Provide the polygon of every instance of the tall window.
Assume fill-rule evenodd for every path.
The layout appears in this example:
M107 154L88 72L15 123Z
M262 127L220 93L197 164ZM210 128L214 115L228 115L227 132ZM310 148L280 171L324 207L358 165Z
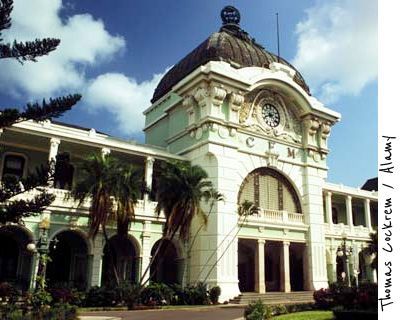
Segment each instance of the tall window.
M25 165L26 159L22 156L9 154L4 157L3 170L3 177L1 178L10 177L14 177L18 180L22 178L23 176Z
M292 185L284 176L273 170L268 168L259 168L250 173L243 182L239 194L239 203L243 203L245 200L253 202L257 206L263 209L276 210L284 210L290 212L301 213L301 209L300 202Z
M55 174L54 178L55 182L55 188L70 190L72 186L74 172L74 168L72 164L70 162L70 157L69 153L62 153L57 155L56 160Z

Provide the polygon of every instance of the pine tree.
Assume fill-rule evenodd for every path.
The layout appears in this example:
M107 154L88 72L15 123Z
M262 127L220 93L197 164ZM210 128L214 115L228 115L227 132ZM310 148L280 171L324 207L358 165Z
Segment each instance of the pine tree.
M24 217L40 214L45 208L51 204L54 199L54 195L48 193L46 190L50 176L52 175L54 164L47 164L36 169L36 172L28 174L26 178L19 180L12 177L5 178L0 183L0 224L10 223L8 222L20 223ZM37 58L48 54L56 49L60 43L59 39L50 38L40 39L35 39L34 41L20 42L15 40L11 43L4 43L4 39L2 39L2 31L9 29L11 26L11 13L13 9L13 0L0 0L0 59L15 59L22 64L26 62L37 62ZM15 108L1 108L0 113L0 131L16 123L28 120L41 121L61 116L65 112L69 110L81 99L81 95L74 94L47 100L43 99L42 103L28 103L22 110ZM35 194L28 199L19 196L32 190L36 190Z

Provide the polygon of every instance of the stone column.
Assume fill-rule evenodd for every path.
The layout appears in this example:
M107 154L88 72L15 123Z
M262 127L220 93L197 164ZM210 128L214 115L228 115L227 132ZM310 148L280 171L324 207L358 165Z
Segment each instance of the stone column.
M352 197L348 195L346 198L346 211L347 225L349 226L350 230L350 232L353 232L354 227L353 224L352 205Z
M151 239L150 230L150 226L151 222L149 221L144 221L143 224L143 231L141 236L142 240L142 244L141 249L142 249L140 257L141 259L140 275L143 279L142 283L146 281L150 275L150 271L148 268L151 258L151 245L150 241Z
M55 170L56 164L56 159L60 142L60 139L56 138L51 138L50 141L50 146L48 158L49 164L49 179L48 183L49 187L55 187L54 182L55 184L54 177Z
M326 219L328 224L331 230L333 227L332 210L332 203L331 199L332 197L332 193L329 191L328 190L325 194L325 203Z
M280 276L281 280L280 287L281 285L281 291L285 292L289 292L291 291L290 278L290 259L289 250L290 242L286 241L285 240L282 244L281 261L280 260L281 266L280 272L281 278Z
M364 208L365 218L366 226L368 229L368 230L372 231L371 217L370 206L370 199L365 199L364 202Z
M256 249L255 270L255 282L256 292L261 293L265 293L266 290L265 285L265 240L261 239L258 239L258 245Z
M152 188L153 167L155 161L156 160L152 157L148 156L145 160L145 184L147 189L149 193L146 193L145 192L144 198L145 202L149 200L149 194L151 192Z

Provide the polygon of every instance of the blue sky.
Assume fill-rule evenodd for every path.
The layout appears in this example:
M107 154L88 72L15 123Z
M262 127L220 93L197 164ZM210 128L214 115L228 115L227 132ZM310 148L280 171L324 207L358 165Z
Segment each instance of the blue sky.
M0 101L2 106L22 106L26 101L78 91L84 95L83 101L60 120L96 129L117 136L143 141L143 117L140 113L147 107L155 86L165 71L193 49L221 26L220 11L223 6L232 4L241 11L241 26L269 51L276 52L275 12L279 12L280 20L281 55L295 65L303 75L310 86L314 95L331 108L342 114L342 121L333 127L329 145L331 152L328 159L329 170L328 181L359 187L368 178L376 176L377 152L377 51L376 35L377 5L375 0L343 0L327 1L311 0L229 1L209 0L201 1L173 0L169 1L93 0L15 0L15 9L13 13L13 28L3 35L10 40L16 38L22 40L48 36L61 38L61 44L58 50L34 64L19 65L16 61L1 62L0 85Z

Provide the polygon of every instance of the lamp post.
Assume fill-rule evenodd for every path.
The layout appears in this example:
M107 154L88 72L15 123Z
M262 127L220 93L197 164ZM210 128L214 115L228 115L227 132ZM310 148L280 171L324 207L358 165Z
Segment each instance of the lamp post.
M49 251L48 231L50 228L50 222L48 218L44 218L39 224L39 237L36 243L29 243L27 246L27 250L38 254L38 267L36 277L36 283L33 288L41 287L42 289L45 285L45 280L46 266L48 258L47 255Z
M351 257L353 249L347 245L346 246L347 235L344 233L342 236L342 244L338 247L337 252L337 256L342 259L343 259L345 267L344 275L343 280L348 283L347 284L350 288L351 284L350 274L349 261L349 257Z

